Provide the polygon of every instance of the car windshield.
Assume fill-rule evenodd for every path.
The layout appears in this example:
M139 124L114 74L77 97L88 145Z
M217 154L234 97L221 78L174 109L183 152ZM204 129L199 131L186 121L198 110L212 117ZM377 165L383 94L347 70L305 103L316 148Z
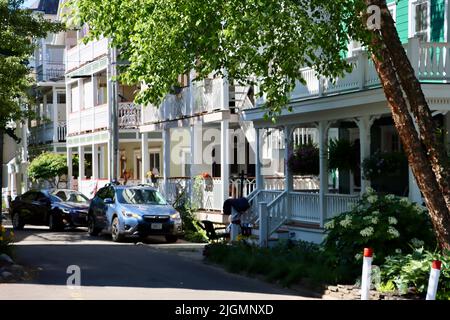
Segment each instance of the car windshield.
M81 203L89 203L89 199L83 194L79 192L73 191L69 192L66 192L66 202Z
M131 188L132 189L118 189L117 192L118 202L125 204L146 204L163 205L167 204L165 200L159 192L155 190Z

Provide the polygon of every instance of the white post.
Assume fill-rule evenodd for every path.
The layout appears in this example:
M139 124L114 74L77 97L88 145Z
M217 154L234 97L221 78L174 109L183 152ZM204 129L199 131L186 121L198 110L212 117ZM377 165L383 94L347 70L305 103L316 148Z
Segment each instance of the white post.
M53 111L52 119L53 117L53 140L54 142L58 142L58 131L59 125L58 121L57 94L56 88L54 85L52 88L53 98L52 96Z
M98 86L98 82L97 78L95 74L94 73L91 77L92 91L92 98L91 96L92 102L92 107L95 107L97 102Z
M362 271L361 286L361 300L369 300L369 294L371 282L371 271L373 251L371 248L364 248L363 267Z
M92 144L92 179L98 179L99 177L99 172L98 155L98 145L94 144Z
M104 165L105 163L105 145L101 145L100 148L100 153L99 170L99 178L103 178L107 177L106 166Z
M319 136L319 143L320 165L320 185L319 196L320 218L320 226L323 227L325 220L327 216L326 194L328 193L328 135L328 125L327 121L320 121L318 126Z
M363 160L370 156L371 140L371 136L370 132L371 128L371 120L369 116L365 116L360 118L359 118L358 122L360 143L360 159L362 165ZM361 164L361 193L362 195L370 185L370 181L364 178L364 171Z
M84 146L79 146L78 148L79 172L78 179L79 179L78 183L80 187L81 184L81 179L84 179L85 177L85 173L84 158Z
M288 126L285 126L284 129L285 148L284 151L284 160L285 166L284 164L285 186L285 190L287 193L286 203L285 201L286 206L285 210L286 210L285 214L290 216L292 215L291 208L290 194L293 190L293 176L291 172L288 167L287 162L289 158L291 148L292 140L292 128Z
M260 202L259 205L259 246L263 248L268 246L268 212L267 203L265 202Z
M441 265L441 261L435 259L432 263L432 267L431 267L429 280L427 293L426 298L426 300L435 300L438 287L438 283L440 275Z
M169 184L170 170L171 160L170 155L171 151L170 144L170 129L168 128L164 128L163 133L163 159L164 165L163 169L164 175L164 195L167 199L169 195Z
M263 181L261 166L262 166L261 161L261 143L262 143L260 134L260 130L257 128L255 128L256 137L256 141L255 168L256 188L256 190L262 190L264 186Z
M72 148L68 146L67 146L66 150L67 156L67 162L68 172L67 179L68 189L72 189L73 185L72 186L73 168L73 159Z
M148 140L148 134L149 133L145 132L141 134L141 160L142 158L141 168L142 172L141 173L141 181L142 183L146 183L147 173L148 172L154 168L150 168Z
M107 151L108 155L107 160L108 158L107 164L107 168L108 180L111 181L113 180L112 164L110 160L114 152L112 151L112 147L111 138L109 138L107 144Z
M420 47L419 38L415 37L408 39L408 46L407 53L412 66L415 72L416 76L420 75L419 74L419 58L420 51L419 53Z
M221 123L221 170L222 192L222 198L221 205L229 198L229 148L230 148L228 131L229 124L229 120L222 120Z
M28 172L26 171L28 166L28 121L24 121L22 128L22 147L23 145L22 154L22 168L24 173ZM28 174L23 174L24 192L28 191Z
M409 186L409 194L408 196L410 201L415 202L419 204L422 204L423 200L422 201L422 196L416 180L414 176L410 167L408 166Z

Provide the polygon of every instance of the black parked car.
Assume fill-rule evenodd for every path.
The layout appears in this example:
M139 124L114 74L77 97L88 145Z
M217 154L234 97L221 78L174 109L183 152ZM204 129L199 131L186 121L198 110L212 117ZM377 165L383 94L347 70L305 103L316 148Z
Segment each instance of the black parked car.
M64 229L64 227L82 227L87 226L87 216L89 205L89 199L81 193L77 191L60 189L52 192L43 190L32 190L27 192L22 195L15 198L11 205L11 216L14 229L23 229L25 224L40 225L48 225L52 231L59 231Z

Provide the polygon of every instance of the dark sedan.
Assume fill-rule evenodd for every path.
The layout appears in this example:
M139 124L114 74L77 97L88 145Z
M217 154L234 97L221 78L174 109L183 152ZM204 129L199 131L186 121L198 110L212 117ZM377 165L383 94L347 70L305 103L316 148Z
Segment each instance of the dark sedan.
M59 231L64 229L64 227L83 227L87 226L87 216L89 205L89 199L81 193L71 190L58 190L51 192L43 190L31 190L18 197L12 202L11 209L11 216L14 229L23 229L25 224L40 225L48 225L52 231Z

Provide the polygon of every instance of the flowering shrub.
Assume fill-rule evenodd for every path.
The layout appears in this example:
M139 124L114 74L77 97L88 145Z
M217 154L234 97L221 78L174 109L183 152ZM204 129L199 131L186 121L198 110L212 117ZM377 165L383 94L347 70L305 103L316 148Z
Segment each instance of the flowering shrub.
M7 231L3 225L0 225L0 254L4 253L10 256L12 255L12 244L14 240L14 234L12 230Z
M437 295L437 299L450 299L450 252L443 253L427 251L416 242L410 243L414 249L412 253L408 254L397 253L391 256L387 256L385 262L381 267L381 273L382 287L392 287L397 290L400 294L405 294L410 291L423 296L426 294L431 266L433 260L438 260L442 261L441 273L440 275Z
M295 149L288 159L287 164L290 170L293 174L300 175L318 175L320 170L319 163L319 149L313 144L309 143L300 146Z
M390 176L399 174L401 168L407 165L407 161L406 157L403 153L399 152L384 153L376 152L369 157L363 160L363 164L362 162L364 177L367 179L372 180L382 176Z
M327 232L323 245L325 253L329 256L330 267L339 269L350 280L360 272L363 247L370 247L374 249L374 264L381 264L386 256L393 254L397 248L405 252L412 250L408 244L412 242L423 245L427 248L434 249L436 244L429 216L423 208L410 202L407 198L403 198L392 195L378 196L370 187L360 201L348 212L342 214L328 221L325 225Z

